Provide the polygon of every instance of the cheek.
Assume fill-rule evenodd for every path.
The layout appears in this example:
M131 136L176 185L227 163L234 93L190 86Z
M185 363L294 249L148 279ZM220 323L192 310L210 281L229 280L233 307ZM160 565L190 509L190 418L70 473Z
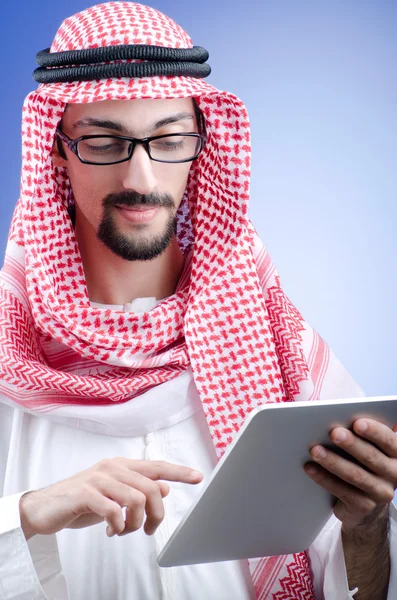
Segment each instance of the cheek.
M175 179L175 187L173 191L173 195L178 206L181 202L186 188L191 165L188 163L181 165L181 169L178 175Z
M98 225L102 216L102 201L111 190L108 190L106 183L106 177L96 171L94 172L87 166L83 173L78 169L69 169L69 178L76 204L80 211L91 224Z

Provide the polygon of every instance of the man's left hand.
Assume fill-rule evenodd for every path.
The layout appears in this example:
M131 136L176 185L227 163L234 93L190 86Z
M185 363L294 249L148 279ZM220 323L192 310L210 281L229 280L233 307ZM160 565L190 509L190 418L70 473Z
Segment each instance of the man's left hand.
M389 427L375 420L367 418L360 418L353 423L353 431L340 427L334 428L330 434L331 441L359 461L360 465L338 455L330 450L318 445L314 446L311 450L312 459L317 464L309 463L305 466L305 470L309 477L323 488L335 496L337 500L333 508L335 516L342 522L342 530L347 531L364 522L369 516L378 514L380 508L389 504L393 499L395 490L397 486L397 436Z

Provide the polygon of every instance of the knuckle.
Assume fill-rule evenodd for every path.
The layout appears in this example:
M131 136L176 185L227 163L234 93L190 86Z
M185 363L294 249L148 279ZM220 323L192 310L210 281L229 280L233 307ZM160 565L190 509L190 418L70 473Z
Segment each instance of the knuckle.
M391 456L397 456L397 443L396 436L393 432L388 432L389 435L386 436L383 444L386 454L390 455Z
M373 472L377 469L379 469L379 465L380 459L379 452L376 448L372 447L370 447L367 452L365 459L366 464Z
M366 515L370 513L376 508L377 504L375 501L368 497L360 497L357 501L357 506L359 510L361 513Z
M118 456L113 458L105 458L98 462L95 466L95 470L100 471L106 473L114 473L115 469L119 469L125 465L125 458Z
M103 476L101 476L101 474L96 472L91 474L88 481L86 482L88 486L92 489L92 488L99 489L103 486L104 480Z
M92 484L90 480L83 482L77 491L78 495L88 496L92 495L94 486Z
M364 493L357 489L352 488L349 486L343 486L343 488L339 490L337 496L346 507L347 507L348 511L356 510L361 512L367 499L370 500L369 496L365 496Z
M392 502L394 498L394 489L389 487L388 487L386 488L385 488L382 494L382 501L388 504Z
M110 470L112 465L112 460L107 458L105 459L103 459L96 464L96 470L103 471L101 472L106 472Z
M357 487L360 487L365 484L366 476L362 469L359 467L354 467L351 471L349 477L351 484Z
M134 490L131 494L131 504L138 508L143 509L145 509L144 508L146 504L146 495L141 492L137 490Z
M160 524L163 521L164 517L164 510L161 510L159 507L159 509L152 512L152 519L156 524Z
M157 483L151 480L147 480L149 481L146 484L146 496L152 497L159 494L160 493L160 489Z
M117 518L121 509L116 505L114 505L106 508L105 514L105 518L108 519L113 519Z
M357 495L353 494L350 490L341 490L338 494L337 496L341 501L344 505L348 506L349 505L354 505Z

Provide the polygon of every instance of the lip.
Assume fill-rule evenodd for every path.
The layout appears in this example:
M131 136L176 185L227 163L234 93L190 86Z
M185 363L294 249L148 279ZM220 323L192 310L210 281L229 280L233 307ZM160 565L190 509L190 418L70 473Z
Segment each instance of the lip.
M116 207L124 217L129 221L135 223L146 223L151 221L157 215L160 210L160 207L156 207L140 205L132 206L133 207L117 206Z

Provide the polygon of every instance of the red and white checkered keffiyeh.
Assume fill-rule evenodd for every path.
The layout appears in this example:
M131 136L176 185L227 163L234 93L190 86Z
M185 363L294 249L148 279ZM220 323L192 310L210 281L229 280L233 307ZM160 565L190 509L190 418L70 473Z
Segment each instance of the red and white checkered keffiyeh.
M190 364L217 451L220 456L253 408L265 402L280 402L343 395L355 388L348 376L321 338L308 326L283 293L274 267L247 218L250 175L250 133L247 112L242 102L232 94L219 91L204 81L188 77L156 77L140 79L121 78L86 82L42 84L26 98L23 109L22 139L23 149L21 192L12 223L0 285L0 390L3 400L33 412L54 411L64 403L88 405L130 401L133 397L158 384L174 378ZM192 166L186 192L178 217L178 238L182 248L191 259L175 294L145 314L91 308L81 260L67 209L70 189L66 171L52 167L51 152L55 130L67 103L90 103L108 99L174 98L195 97L206 119L208 142L201 156ZM63 21L51 48L52 52L122 44L145 44L179 48L192 48L192 40L178 25L156 10L131 2L111 2L94 6ZM257 598L278 600L315 598L307 553L250 561Z

